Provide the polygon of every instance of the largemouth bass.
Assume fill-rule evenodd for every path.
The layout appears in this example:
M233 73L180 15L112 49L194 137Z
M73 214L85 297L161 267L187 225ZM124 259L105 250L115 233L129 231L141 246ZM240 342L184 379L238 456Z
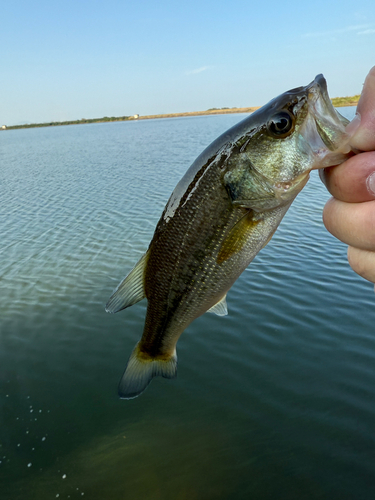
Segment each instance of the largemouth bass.
M152 378L159 375L168 378L176 377L177 370L176 344L181 334L192 321L207 311L222 315L227 314L226 295L233 284L261 249L268 243L294 199L308 181L310 170L340 164L352 154L345 128L348 121L335 111L328 96L326 82L321 74L309 85L290 90L271 101L220 136L200 154L177 185L164 210L147 251L109 299L106 308L107 312L115 313L147 297L148 303L143 335L131 355L118 387L119 397L126 399L134 398L145 390Z

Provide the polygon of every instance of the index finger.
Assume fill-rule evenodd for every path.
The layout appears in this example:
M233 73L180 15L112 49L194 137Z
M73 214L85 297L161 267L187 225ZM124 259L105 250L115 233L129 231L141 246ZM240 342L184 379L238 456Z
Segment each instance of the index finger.
M375 152L364 152L350 158L340 165L324 169L319 171L322 180L331 194L338 200L351 203L357 203L374 200L375 198Z

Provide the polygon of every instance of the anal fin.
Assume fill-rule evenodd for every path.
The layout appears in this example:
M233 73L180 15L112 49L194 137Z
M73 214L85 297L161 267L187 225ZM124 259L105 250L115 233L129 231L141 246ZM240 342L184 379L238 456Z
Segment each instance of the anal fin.
M223 316L228 315L228 312L226 300L226 293L222 298L222 299L209 309L208 308L207 312L213 313L219 316Z
M144 273L147 262L148 252L146 252L131 271L118 286L115 291L107 302L105 310L110 313L115 313L132 305L145 298L144 283Z

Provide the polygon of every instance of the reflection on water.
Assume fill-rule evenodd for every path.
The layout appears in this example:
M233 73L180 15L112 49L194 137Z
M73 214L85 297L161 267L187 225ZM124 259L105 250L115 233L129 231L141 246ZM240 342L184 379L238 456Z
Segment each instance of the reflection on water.
M0 499L88 498L99 499L232 499L368 498L372 495L374 460L375 374L374 287L357 277L347 265L345 246L328 234L321 223L321 212L328 195L315 174L298 197L269 245L260 253L228 294L229 317L203 316L191 324L178 343L179 371L177 380L156 379L138 400L119 401L115 390L130 352L142 332L145 310L144 301L116 315L105 314L104 305L116 285L146 249L156 223L173 188L189 165L207 144L244 115L213 116L9 131L1 134L0 211L1 236L0 253ZM353 107L343 111L354 115Z

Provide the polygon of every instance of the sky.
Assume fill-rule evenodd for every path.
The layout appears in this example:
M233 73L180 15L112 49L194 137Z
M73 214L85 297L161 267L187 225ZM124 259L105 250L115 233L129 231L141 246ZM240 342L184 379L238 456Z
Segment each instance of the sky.
M260 106L288 89L307 84L320 72L327 78L330 97L360 94L366 74L375 63L375 0L365 0L332 2L319 0L312 2L269 0L190 0L186 3L175 0L47 0L12 0L2 2L0 9L0 124L9 125L139 114L143 115L204 110L211 108Z

